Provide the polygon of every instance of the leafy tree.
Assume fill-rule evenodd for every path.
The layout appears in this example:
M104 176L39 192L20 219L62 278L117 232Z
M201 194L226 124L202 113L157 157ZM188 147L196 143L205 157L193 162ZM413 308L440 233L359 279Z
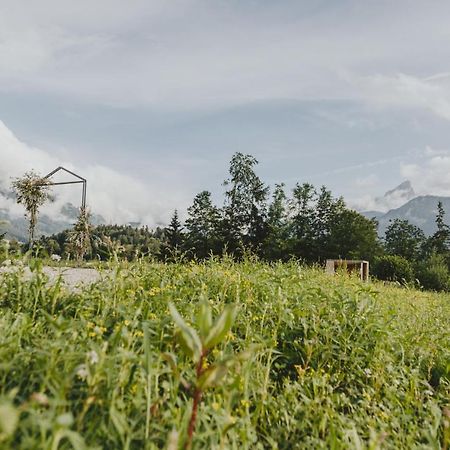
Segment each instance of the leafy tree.
M382 280L404 282L411 282L414 278L414 273L413 268L409 260L408 260L402 256L396 255L385 255L375 259L372 268L372 272L378 279Z
M264 243L263 253L266 258L273 260L285 259L288 255L288 249L287 247L289 234L288 225L288 212L287 197L284 188L284 184L276 184L272 197L272 201L268 208L267 223L267 234Z
M354 210L344 209L336 216L336 222L330 232L327 250L330 258L359 259L365 259L370 260L380 253L380 246L378 240L376 222L366 218Z
M408 260L413 261L418 259L422 248L426 238L422 230L416 226L403 219L395 219L394 221L390 221L385 233L384 246L387 253L391 255L397 255L407 259Z
M12 183L12 187L17 197L17 203L23 204L26 210L26 215L29 220L29 241L31 245L34 240L35 230L38 218L38 210L46 201L50 199L49 191L50 187L47 180L31 170L30 172L25 173L23 177L14 179Z
M291 241L290 246L293 253L297 256L309 260L314 259L314 247L313 243L314 235L315 207L315 203L316 191L313 185L309 183L305 183L301 185L297 183L293 190L293 196L289 203L290 215L290 229Z
M428 258L417 265L417 277L422 286L426 289L438 291L450 291L450 274L448 266L444 256L439 254L433 254Z
M429 255L435 254L442 255L449 260L450 234L450 228L445 222L445 212L443 208L442 202L439 201L437 206L438 210L435 221L437 229L435 233L429 238L424 247L424 254Z
M230 177L223 184L229 188L225 193L224 220L222 224L222 231L226 244L233 253L243 245L249 244L255 248L263 242L265 234L265 223L267 211L266 201L269 190L255 173L253 168L259 163L253 156L240 153L235 153L231 159L229 171Z
M315 259L321 260L326 259L328 255L329 241L333 228L337 226L340 219L340 215L345 209L345 204L342 196L336 199L332 196L331 191L327 190L325 186L322 186L316 198L313 221L312 227L313 229Z
M217 207L213 205L211 198L211 193L207 191L201 191L194 199L193 203L188 209L188 217L185 223L187 233L185 246L190 250L194 251L195 255L200 258L206 258L211 251L217 253L219 244L218 227L220 220L220 213Z

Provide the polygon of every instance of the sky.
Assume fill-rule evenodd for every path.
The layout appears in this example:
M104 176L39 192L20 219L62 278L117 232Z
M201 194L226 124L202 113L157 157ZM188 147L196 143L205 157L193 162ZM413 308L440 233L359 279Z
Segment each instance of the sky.
M0 0L0 182L5 188L11 178L33 168L44 174L63 164L88 179L88 204L110 222L138 221L152 226L166 223L175 208L183 212L199 190L210 190L219 204L230 158L237 151L254 155L260 161L256 172L270 185L284 181L289 189L298 181L327 186L336 195L343 195L351 206L365 211L382 207L376 198L408 178L418 194L450 195L450 3L446 0L314 0L259 1L253 0L39 0ZM71 190L60 191L61 201L78 196Z

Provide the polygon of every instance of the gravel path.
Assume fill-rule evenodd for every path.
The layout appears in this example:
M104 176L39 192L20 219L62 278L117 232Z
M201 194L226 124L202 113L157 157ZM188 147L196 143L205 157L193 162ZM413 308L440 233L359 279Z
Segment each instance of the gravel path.
M88 268L55 267L44 267L43 272L48 276L50 284L54 283L59 276L61 275L66 286L72 289L78 286L87 285L94 283L102 278L101 274L96 269ZM21 268L12 265L8 266L0 267L0 274L15 271ZM23 268L25 280L31 278L32 273L28 267Z
M63 267L59 268L51 267L44 267L43 271L49 278L49 282L51 283L55 281L59 275L62 275L64 281L67 286L71 287L75 287L82 284L84 285L93 283L100 280L101 276L99 272L95 269L89 268L77 268Z

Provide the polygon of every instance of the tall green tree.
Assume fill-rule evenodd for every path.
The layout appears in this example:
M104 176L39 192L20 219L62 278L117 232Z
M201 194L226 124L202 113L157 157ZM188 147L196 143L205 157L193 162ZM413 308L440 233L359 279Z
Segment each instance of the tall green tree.
M435 220L437 230L429 239L426 245L426 253L431 254L436 253L434 254L442 255L447 259L449 255L450 245L450 228L445 222L445 213L442 202L439 200L437 207L438 208Z
M340 216L346 208L342 197L336 198L333 197L331 191L322 186L316 197L312 227L314 239L314 253L315 259L321 261L328 257L330 236L334 227L339 226L338 222L342 219Z
M165 229L166 241L166 245L163 253L166 258L170 257L179 253L183 242L183 227L179 219L178 211L175 210L170 221L169 226Z
M301 184L297 183L293 190L293 195L289 202L290 216L290 247L293 254L298 257L308 260L314 259L314 231L316 190L312 184L308 183Z
M281 260L289 258L288 245L289 232L288 225L288 208L287 197L284 189L285 185L282 183L280 184L276 184L272 197L272 201L269 205L267 219L267 232L263 248L263 256L270 260Z
M396 219L392 221L391 220L385 232L384 243L384 247L387 253L391 255L397 255L411 261L417 260L420 256L424 243L426 239L423 231L418 227L408 222L408 220L402 219Z
M229 173L230 177L223 184L228 188L225 193L224 219L222 225L222 229L223 235L229 250L233 252L242 249L242 245L250 245L255 248L264 241L266 229L265 225L267 210L267 206L266 202L269 189L255 173L254 168L259 162L252 156L239 153L235 153L232 158L230 164Z
M219 227L221 217L218 209L213 203L211 199L211 193L207 191L201 191L194 199L193 203L188 209L188 217L185 222L186 232L186 237L185 246L188 250L193 251L196 256L200 258L206 258L211 252L216 253L219 251L220 240L218 227Z
M381 249L378 239L376 222L365 217L353 210L343 209L337 216L329 237L327 251L329 258L358 259L364 259L371 260L380 253Z

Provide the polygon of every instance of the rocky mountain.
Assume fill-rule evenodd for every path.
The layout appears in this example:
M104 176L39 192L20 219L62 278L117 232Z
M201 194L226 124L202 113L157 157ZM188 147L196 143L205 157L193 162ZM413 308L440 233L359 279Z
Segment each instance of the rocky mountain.
M375 199L375 203L379 211L370 211L371 213L382 214L380 211L387 211L392 209L397 208L403 205L410 200L416 197L416 194L409 180L406 180L393 189L386 192L383 197L378 197Z
M401 184L394 189L387 192L382 198L386 202L393 199L395 200L406 199L400 206L389 209L387 212L376 211L365 211L361 213L368 218L375 218L379 224L379 235L383 236L391 220L400 219L405 219L422 229L426 235L432 235L436 230L435 219L437 212L437 208L438 202L442 202L446 215L445 220L450 226L450 197L428 195L420 196L416 196L410 182L406 181Z

